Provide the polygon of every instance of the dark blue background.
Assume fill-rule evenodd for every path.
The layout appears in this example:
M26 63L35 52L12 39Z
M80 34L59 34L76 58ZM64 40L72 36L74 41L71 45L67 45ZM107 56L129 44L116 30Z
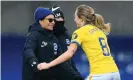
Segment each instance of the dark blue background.
M1 36L1 49L2 53L1 55L2 61L1 65L2 75L1 73L2 80L21 80L22 62L22 54L23 46L25 41L25 37L23 36L11 35ZM122 80L129 80L133 79L133 37L117 36L109 36L108 40L111 50L111 51L118 66L120 71ZM79 52L74 56L74 60L77 66L77 67L83 76L84 77L88 76L89 72L88 62L87 61L85 56L82 52Z

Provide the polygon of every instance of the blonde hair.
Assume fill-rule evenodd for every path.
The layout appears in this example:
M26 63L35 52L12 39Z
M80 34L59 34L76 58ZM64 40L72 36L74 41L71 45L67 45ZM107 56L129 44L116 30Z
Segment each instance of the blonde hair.
M99 29L103 29L102 30L106 28L106 26L104 22L104 18L99 14L96 14L93 8L89 6L85 5L81 5L76 8L77 14L77 16L85 22L85 24L91 24L99 28Z

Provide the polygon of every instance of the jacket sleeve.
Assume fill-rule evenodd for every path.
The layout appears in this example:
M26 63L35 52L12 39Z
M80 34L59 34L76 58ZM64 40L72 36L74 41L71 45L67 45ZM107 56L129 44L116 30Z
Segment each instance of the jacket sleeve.
M26 40L24 45L23 56L24 62L28 63L33 69L36 73L38 71L37 66L39 63L37 58L36 57L34 52L37 47L37 34L33 33L28 33L27 37L26 35Z

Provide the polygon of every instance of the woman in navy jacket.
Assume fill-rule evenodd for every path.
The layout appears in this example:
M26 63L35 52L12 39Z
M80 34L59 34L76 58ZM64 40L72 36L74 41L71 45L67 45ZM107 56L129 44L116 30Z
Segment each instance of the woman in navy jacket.
M45 8L40 7L38 8L37 8L34 15L35 19L35 23L32 24L29 28L28 35L27 33L26 41L24 46L23 55L23 63L22 80L74 80L77 75L77 73L70 67L69 67L68 63L64 63L60 65L54 67L47 70L42 70L40 66L43 62L49 62L53 60L61 54L63 52L61 51L58 39L53 35L53 28L55 24L54 17L54 15L52 11ZM65 75L61 72L68 72L69 74L70 75ZM69 79L66 78L70 77L69 78ZM59 75L61 76L58 76Z

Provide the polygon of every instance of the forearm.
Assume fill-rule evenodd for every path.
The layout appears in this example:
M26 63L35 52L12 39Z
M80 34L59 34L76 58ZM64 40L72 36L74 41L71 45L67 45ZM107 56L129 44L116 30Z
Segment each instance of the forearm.
M57 58L51 62L49 63L49 67L52 67L62 63L68 60L73 56L77 49L75 49L71 47L69 47L69 49L64 53Z
M57 58L51 62L49 64L50 67L52 67L62 63L70 59L72 56L69 52L70 51L67 51L61 55Z

